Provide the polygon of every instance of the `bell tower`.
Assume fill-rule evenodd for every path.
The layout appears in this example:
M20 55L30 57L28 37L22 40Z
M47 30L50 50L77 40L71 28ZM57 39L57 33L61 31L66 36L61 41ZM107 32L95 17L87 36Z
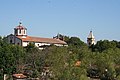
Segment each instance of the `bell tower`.
M25 36L23 37L27 36L27 27L26 29L23 25L22 27L22 23L20 21L19 24L15 29L14 27L14 35L17 36Z
M91 30L87 38L87 42L88 46L90 46L95 44L95 36L94 38L93 34Z

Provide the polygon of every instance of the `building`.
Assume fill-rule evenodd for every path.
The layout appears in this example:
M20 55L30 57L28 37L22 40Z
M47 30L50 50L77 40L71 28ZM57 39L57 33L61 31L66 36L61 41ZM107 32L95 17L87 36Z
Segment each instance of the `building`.
M53 37L55 39L59 39L63 41L64 39L64 35L62 35L58 33L57 36Z
M27 80L27 76L26 76L22 74L13 74L13 80Z
M38 37L28 36L27 33L27 28L24 27L21 22L20 22L18 26L14 28L14 34L11 34L7 36L7 42L11 44L19 45L25 47L30 43L34 43L36 47L40 47L38 48L42 49L46 46L54 45L57 46L67 46L67 43L59 39L53 38L46 38Z
M87 38L87 42L88 46L95 45L95 38L92 32L91 30Z

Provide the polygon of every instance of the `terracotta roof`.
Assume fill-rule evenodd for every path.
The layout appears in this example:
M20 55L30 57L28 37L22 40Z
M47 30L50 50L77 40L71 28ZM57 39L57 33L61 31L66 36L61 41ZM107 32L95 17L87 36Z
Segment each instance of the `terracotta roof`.
M13 77L20 79L26 78L28 77L22 74L13 74Z
M77 61L75 64L75 66L80 66L81 62L82 61Z
M16 36L19 38L23 40L21 41L25 41L36 42L46 43L55 44L67 44L67 43L63 41L58 39L48 38L35 37L30 36L26 36L26 38L22 38L22 36Z

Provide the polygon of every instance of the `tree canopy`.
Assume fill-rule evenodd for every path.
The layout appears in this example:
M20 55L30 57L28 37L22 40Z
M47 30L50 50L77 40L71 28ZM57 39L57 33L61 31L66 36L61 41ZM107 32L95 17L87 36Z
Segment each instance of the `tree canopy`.
M77 37L70 37L70 38L66 36L65 40L68 44L70 46L66 47L59 47L52 45L49 47L44 48L46 49L40 50L35 46L31 43L26 47L24 48L20 46L6 43L5 41L6 40L1 37L0 38L0 79L2 80L3 76L3 74L7 74L11 75L14 73L22 73L28 76L29 77L39 77L40 79L59 80L88 80L88 77L98 77L102 80L114 80L115 78L119 80L120 78L120 42L116 41L102 40L98 41L97 44L96 44L91 47L89 47L82 41Z

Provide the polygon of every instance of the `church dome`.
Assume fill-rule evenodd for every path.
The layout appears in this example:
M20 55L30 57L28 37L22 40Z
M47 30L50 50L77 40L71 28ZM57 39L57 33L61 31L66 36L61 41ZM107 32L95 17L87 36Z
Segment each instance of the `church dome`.
M26 29L23 25L22 27L22 23L20 21L19 24L15 29L14 27L14 35L19 36L27 36L27 27Z
M20 21L19 24L15 29L26 29L22 24Z

